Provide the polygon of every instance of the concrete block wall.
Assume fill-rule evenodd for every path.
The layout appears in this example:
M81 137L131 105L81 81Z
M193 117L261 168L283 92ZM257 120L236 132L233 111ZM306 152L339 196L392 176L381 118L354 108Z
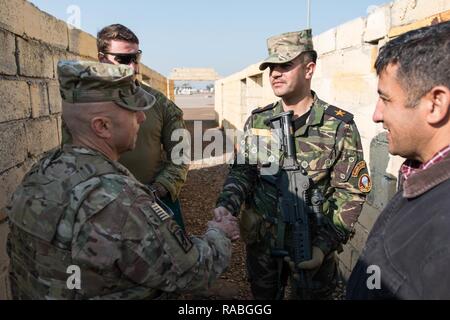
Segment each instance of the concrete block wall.
M96 60L96 38L80 30L69 28L66 23L40 10L26 0L0 0L0 198L0 300L10 298L8 287L8 260L6 252L6 239L8 232L7 219L4 208L13 192L25 174L43 153L59 145L60 141L61 111L61 101L56 74L56 65L60 59L75 59ZM165 77L146 66L142 66L142 78L148 83L167 95L170 88Z
M313 42L319 57L312 86L320 98L353 113L361 136L365 157L368 163L373 182L373 191L369 196L361 214L354 238L350 240L339 257L341 270L346 278L354 266L367 238L368 234L380 212L396 191L398 170L404 159L389 155L387 142L382 127L372 122L372 116L377 99L377 77L373 66L379 49L387 40L404 32L434 23L450 20L450 0L399 0L379 7L367 16L358 18L340 25L314 37ZM272 93L268 79L268 71L258 71L258 63L248 67L241 71L216 82L216 99L215 104L217 119L224 127L230 127L242 130L245 121L254 107L263 106L277 99ZM255 89L250 80L262 76L262 86Z

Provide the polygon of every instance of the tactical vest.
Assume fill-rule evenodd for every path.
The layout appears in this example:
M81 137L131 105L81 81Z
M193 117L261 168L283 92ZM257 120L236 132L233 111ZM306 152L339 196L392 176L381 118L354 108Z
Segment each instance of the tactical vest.
M101 183L100 176L108 174L127 174L113 163L100 156L89 154L75 154L76 166L74 173L68 175L63 172L55 178L46 176L46 170L54 164L71 147L65 146L63 150L58 150L45 157L32 168L14 194L11 203L8 207L10 222L10 232L8 242L8 251L11 262L11 273L10 277L12 294L15 299L150 299L160 295L159 291L138 286L127 279L117 271L88 270L82 268L82 278L81 289L68 288L68 280L71 275L68 271L69 266L74 265L71 253L73 229L78 214L78 210L89 193L97 188Z

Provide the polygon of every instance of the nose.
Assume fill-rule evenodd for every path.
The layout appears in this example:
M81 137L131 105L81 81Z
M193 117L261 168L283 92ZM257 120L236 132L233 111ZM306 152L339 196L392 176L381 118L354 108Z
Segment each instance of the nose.
M376 104L375 110L372 117L373 122L378 123L383 122L383 103L381 99L379 98Z
M281 74L280 69L278 65L272 65L274 66L270 66L270 77L276 78L281 76L282 72Z

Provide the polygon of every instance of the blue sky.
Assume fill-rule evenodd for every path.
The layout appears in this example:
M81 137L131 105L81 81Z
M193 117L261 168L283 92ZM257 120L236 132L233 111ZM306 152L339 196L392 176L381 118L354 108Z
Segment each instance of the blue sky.
M81 29L95 35L103 26L113 23L121 23L132 29L140 39L141 48L144 52L143 61L148 66L166 76L176 67L214 67L221 76L227 76L265 58L266 54L266 38L280 33L304 29L307 25L307 0L193 0L189 1L175 0L156 0L146 1L142 0L120 1L108 0L31 0L37 7L67 22L71 15L67 10L72 4L78 6L81 14ZM372 5L381 5L390 1L386 0L311 0L311 26L315 35L360 16L366 16L368 7Z

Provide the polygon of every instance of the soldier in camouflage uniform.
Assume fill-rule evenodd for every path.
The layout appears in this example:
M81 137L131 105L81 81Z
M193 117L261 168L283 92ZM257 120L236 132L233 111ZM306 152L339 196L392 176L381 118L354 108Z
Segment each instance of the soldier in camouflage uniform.
M189 237L160 205L150 190L135 179L128 170L117 162L120 154L132 149L136 142L139 125L145 121L144 111L155 105L155 98L136 85L133 79L133 69L124 65L115 65L92 62L62 61L57 65L63 106L63 116L74 141L44 156L26 175L7 206L11 230L8 241L8 252L11 262L10 276L13 298L20 299L150 299L162 298L173 292L204 290L228 267L231 252L230 235L238 231L237 219L228 219L225 223L209 222L207 232L201 237ZM79 267L79 278L72 280L70 270Z
M140 127L136 148L132 151L125 153L120 159L120 163L127 167L140 182L148 185L164 203L171 209L178 224L184 229L184 222L178 197L181 189L186 180L188 168L188 164L176 164L172 162L171 154L174 147L179 141L171 141L172 132L178 129L186 129L182 110L178 107L162 93L141 81L135 82L157 99L152 109L145 110L146 120ZM97 39L98 58L100 62L115 64L126 64L133 68L136 74L139 74L139 65L141 54L139 47L139 39L131 30L120 24L114 24L105 27L98 32Z
M311 81L316 65L317 54L313 49L311 29L283 34L268 39L269 57L261 64L260 69L270 68L270 79L273 91L281 100L268 106L254 110L244 126L244 138L240 146L240 151L245 163L233 163L214 211L216 221L220 221L222 217L231 214L236 216L242 211L240 220L241 236L246 243L248 276L255 299L274 299L283 297L282 289L286 283L288 275L293 272L293 298L330 299L336 285L337 271L335 252L347 241L354 231L354 227L362 208L366 195L371 190L371 183L365 163L359 134L352 115L319 99L315 92L310 89ZM277 150L270 148L274 135L266 121L270 117L289 110L294 112L293 124L296 150L298 162L312 180L315 188L319 189L324 197L323 211L326 222L324 226L313 230L312 241L312 260L302 262L296 266L288 256L282 262L272 256L272 250L281 236L287 249L291 242L291 231L287 225L284 233L277 235L279 229L280 213L277 208L278 190L261 178L267 168L267 163L273 164L278 162ZM299 289L304 286L297 281L297 269L304 269L312 278L312 285L307 289Z

